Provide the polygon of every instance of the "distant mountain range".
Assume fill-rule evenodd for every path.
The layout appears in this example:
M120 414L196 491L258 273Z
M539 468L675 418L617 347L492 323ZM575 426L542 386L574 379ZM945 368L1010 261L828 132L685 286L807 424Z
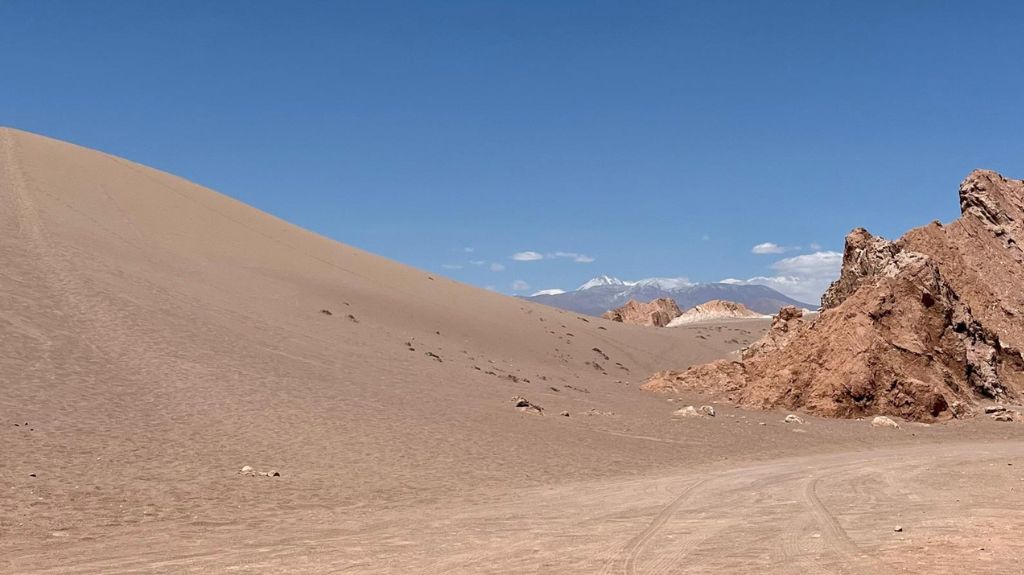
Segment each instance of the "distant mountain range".
M758 285L741 285L726 283L712 283L694 284L682 278L652 278L635 281L625 281L606 275L589 280L574 291L546 290L523 299L588 315L598 316L607 311L621 306L631 299L645 302L658 298L673 298L683 311L711 300L726 300L742 304L754 311L764 314L776 314L781 307L788 305L814 310L818 305L798 301L766 286Z

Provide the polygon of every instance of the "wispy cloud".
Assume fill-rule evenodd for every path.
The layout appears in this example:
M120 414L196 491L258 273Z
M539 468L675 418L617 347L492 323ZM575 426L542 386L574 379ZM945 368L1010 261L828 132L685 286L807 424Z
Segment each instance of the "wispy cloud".
M525 251L516 253L511 256L512 260L524 262L531 261L537 261L547 259L569 259L577 263L591 263L595 261L594 257L584 254L573 252L558 251L546 253L547 254L534 251Z
M505 270L505 266L503 264L497 263L491 263L489 267L489 269L493 272L499 272Z
M559 251L548 255L547 257L555 259L570 259L577 263L591 263L595 261L595 258L587 255L574 252L563 252Z
M463 247L462 249L463 253L472 253L476 250L472 247Z
M529 295L532 296L547 295L558 295L566 293L565 290L560 289L556 288L552 288L550 289L546 289L537 291Z
M470 260L468 263L471 265L478 266L482 266L487 264L488 263L484 260Z
M512 290L518 292L525 291L530 289L530 285L526 282L518 279L512 282Z
M461 269L464 267L460 264L442 264L442 269L455 270Z

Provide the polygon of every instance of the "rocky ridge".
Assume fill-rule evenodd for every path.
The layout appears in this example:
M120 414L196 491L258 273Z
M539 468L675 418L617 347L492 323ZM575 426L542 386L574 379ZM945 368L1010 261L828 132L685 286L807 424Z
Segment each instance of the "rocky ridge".
M630 300L623 306L602 314L602 318L624 323L646 326L661 327L667 326L671 321L682 313L675 301L669 298L658 298L646 303Z
M670 322L667 327L675 327L681 325L706 321L712 321L724 319L747 319L768 317L752 310L740 303L723 300L711 300L687 310Z

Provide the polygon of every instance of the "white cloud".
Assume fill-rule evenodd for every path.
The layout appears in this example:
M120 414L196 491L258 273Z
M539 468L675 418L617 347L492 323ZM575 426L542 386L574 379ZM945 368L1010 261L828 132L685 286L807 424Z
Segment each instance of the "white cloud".
M454 270L462 269L463 267L462 265L458 264L442 264L441 268L445 269Z
M484 260L472 260L468 262L468 263L475 266L482 266L488 263Z
M711 240L711 236L707 234L703 234L700 239L705 242L709 241Z
M832 281L838 277L842 261L842 254L834 251L819 251L811 254L800 255L782 259L772 264L772 269L778 273L774 276L758 276L743 280L732 278L722 279L720 283L766 285L790 297L806 303L813 304L819 301L822 294Z
M772 242L765 242L755 245L751 250L752 253L761 255L768 254L780 254L785 252L787 249Z
M531 296L548 295L557 295L566 293L565 290L560 289L556 288L551 288L553 289L548 289L540 290L531 294Z
M544 255L540 253L533 251L526 251L522 252L519 252L512 255L511 258L516 261L535 261L544 259Z
M512 286L512 291L525 291L530 289L530 285L526 282L522 280L518 280L513 281Z
M491 263L489 267L491 271L496 272L504 271L505 267L503 264L498 263Z
M823 248L820 244L816 243L811 243L808 248L814 251L819 251Z
M463 253L472 253L476 250L472 247L466 247L462 248Z
M836 277L842 263L842 254L834 251L819 251L811 254L800 255L782 259L772 264L772 268L782 273L806 277Z

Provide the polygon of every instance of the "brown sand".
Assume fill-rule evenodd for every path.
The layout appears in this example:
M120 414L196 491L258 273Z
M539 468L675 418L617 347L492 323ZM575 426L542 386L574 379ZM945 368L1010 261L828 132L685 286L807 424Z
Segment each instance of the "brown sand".
M758 337L768 324L759 320L658 330L601 321L479 290L330 241L184 180L114 157L23 132L0 130L0 473L0 573L445 573L926 572L930 571L1019 572L1024 550L1022 426L984 421L875 430L865 422L809 418L801 427L780 423L784 413L747 411L718 405L718 417L678 420L670 415L681 404L636 389L652 371L720 358ZM543 416L516 411L511 398L519 395L544 408ZM280 478L239 474L243 466L281 472Z

